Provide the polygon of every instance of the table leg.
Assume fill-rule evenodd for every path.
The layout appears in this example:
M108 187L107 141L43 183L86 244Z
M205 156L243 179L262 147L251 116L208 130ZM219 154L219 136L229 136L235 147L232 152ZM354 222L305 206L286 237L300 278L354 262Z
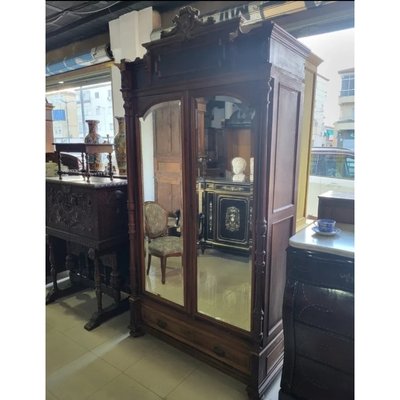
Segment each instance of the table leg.
M51 237L47 235L46 240L47 238L47 242L49 249L49 254L50 270L53 283L53 287L52 288L49 292L46 297L46 304L48 304L52 302L57 298L58 294L57 276L57 272L55 263L54 248L53 241Z
M76 292L84 289L80 280L75 281L71 276L71 272L73 269L74 259L71 255L67 253L65 261L66 269L70 271L70 285L66 287L62 288L58 288L57 277L58 273L57 269L55 251L56 244L55 243L52 236L48 235L47 238L47 242L49 247L49 251L50 271L52 279L52 287L46 297L46 305L53 302L59 298L67 296Z
M98 252L95 249L91 248L88 251L88 257L93 261L94 265L94 271L95 289L97 304L97 310L92 316L90 320L85 324L84 328L89 331L100 325L101 316L103 312L102 301L101 277Z
M117 255L115 251L111 256L111 269L112 267L111 274L111 285L113 292L113 296L115 303L119 303L121 298L120 288L119 281L119 274L117 260Z
M119 276L116 253L113 253L111 258L112 260L111 285L113 292L114 304L103 309L102 304L102 286L100 266L99 253L93 249L89 249L88 255L90 259L92 259L94 263L94 270L95 288L97 303L97 311L93 313L93 314L89 321L85 324L84 328L89 331L90 331L109 319L124 312L128 309L128 298L121 300L119 286Z

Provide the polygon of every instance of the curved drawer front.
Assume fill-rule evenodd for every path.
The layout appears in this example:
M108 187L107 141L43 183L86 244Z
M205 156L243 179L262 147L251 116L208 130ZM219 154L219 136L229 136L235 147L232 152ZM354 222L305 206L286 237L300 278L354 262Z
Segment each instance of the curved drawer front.
M327 366L301 356L297 356L295 366L296 372L292 384L292 393L295 393L296 397L303 398L309 400L354 400L354 376L336 370Z
M313 286L299 282L295 294L293 315L295 320L300 322L343 335L352 339L354 338L354 294L340 290Z
M354 344L353 340L323 330L298 323L295 329L296 354L303 356L349 374L354 374Z

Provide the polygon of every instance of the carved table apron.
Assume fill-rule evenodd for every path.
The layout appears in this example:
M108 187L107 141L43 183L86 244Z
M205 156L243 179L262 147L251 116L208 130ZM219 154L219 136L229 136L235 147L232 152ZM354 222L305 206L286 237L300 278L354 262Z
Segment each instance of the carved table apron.
M111 181L107 178L95 177L88 183L79 176L66 176L62 181L57 178L46 178L46 229L53 286L46 299L47 304L61 297L72 293L85 287L94 287L96 292L97 310L85 326L86 330L91 330L105 320L126 310L128 306L127 300L120 301L120 275L121 269L128 270L127 266L129 258L126 254L128 250L127 187L127 181L123 179L115 179ZM57 281L57 268L55 264L54 247L52 243L56 237L65 240L68 248L66 262L67 268L70 272L70 278L71 286L65 289L58 288ZM75 270L77 257L72 254L72 249L86 249L87 258L94 264L94 280L89 272L83 273L80 266L79 273ZM100 263L102 259L107 259L111 269L109 286L102 279ZM115 301L115 305L106 308L102 306L102 291L110 291Z

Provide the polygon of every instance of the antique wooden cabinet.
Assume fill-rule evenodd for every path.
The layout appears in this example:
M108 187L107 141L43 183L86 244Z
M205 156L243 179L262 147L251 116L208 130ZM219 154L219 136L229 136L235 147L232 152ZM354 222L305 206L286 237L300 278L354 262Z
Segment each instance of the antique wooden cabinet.
M239 19L218 23L210 19L201 22L197 10L185 6L174 19L175 26L171 31L162 33L161 39L145 44L148 53L141 59L121 62L122 86L127 130L128 202L131 264L130 328L132 337L149 332L202 359L245 382L250 398L259 400L282 368L283 354L282 305L285 280L286 248L295 226L299 131L302 113L305 59L310 52L277 25L267 22L251 29L242 27ZM226 187L235 185L231 167L232 157L240 157L246 160L245 179L240 183L248 189L246 216L249 232L243 246L248 250L239 254L229 247L215 246L202 253L199 249L199 223L205 200L200 186L213 179L222 179ZM161 226L155 215L144 215L144 201L157 201L171 216L179 210L182 253L167 247L158 248L159 255L167 255L165 284L161 282L157 256L152 258L147 269L149 251L154 251L156 238L147 236L150 226ZM228 221L229 229L239 229L232 214L233 221ZM226 217L227 208L218 210Z
M311 226L300 231L290 239L287 260L287 279L284 297L283 316L285 345L284 352L284 362L279 400L305 399L310 400L350 400L354 399L354 225L338 223L340 233L333 236L320 236L314 233Z
M329 191L318 196L318 218L330 218L334 219L338 222L350 224L354 224L354 193L348 193Z
M208 246L223 248L233 251L233 250L249 252L252 238L251 233L252 226L251 221L253 189L251 182L235 182L218 179L208 179L203 182L202 189L203 200L202 202L203 206L200 210L203 215L201 236L202 252Z

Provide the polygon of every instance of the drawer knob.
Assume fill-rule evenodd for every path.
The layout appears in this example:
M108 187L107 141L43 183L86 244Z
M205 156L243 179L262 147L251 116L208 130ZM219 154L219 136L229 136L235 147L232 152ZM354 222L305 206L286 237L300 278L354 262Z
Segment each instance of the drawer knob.
M222 357L225 357L225 351L221 348L218 346L214 346L213 348L214 354L215 352L218 356Z
M160 328L165 329L167 327L167 323L165 321L161 320L157 320L157 324Z

